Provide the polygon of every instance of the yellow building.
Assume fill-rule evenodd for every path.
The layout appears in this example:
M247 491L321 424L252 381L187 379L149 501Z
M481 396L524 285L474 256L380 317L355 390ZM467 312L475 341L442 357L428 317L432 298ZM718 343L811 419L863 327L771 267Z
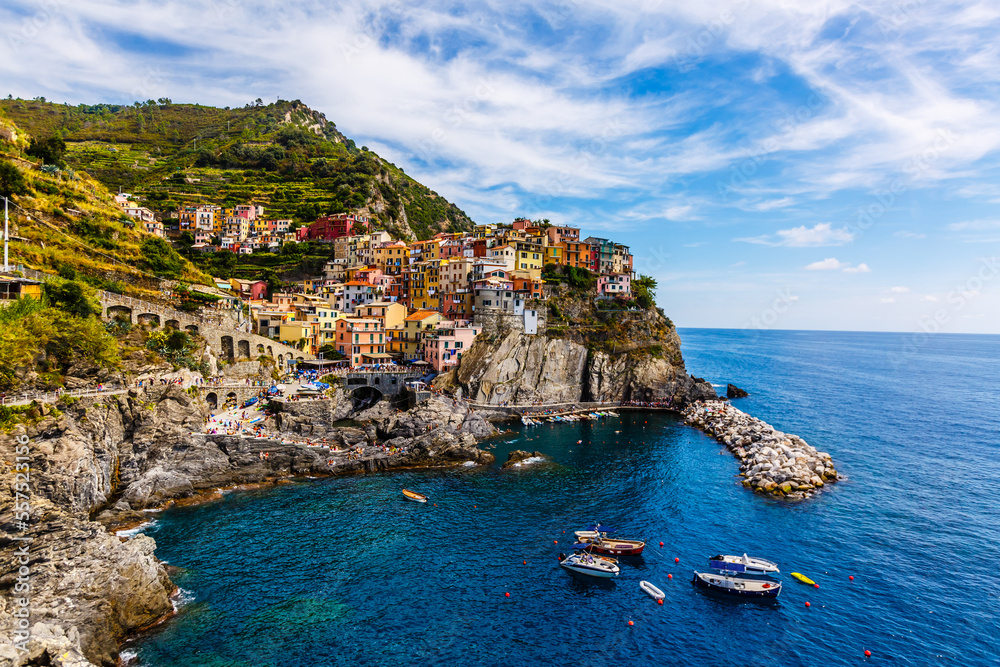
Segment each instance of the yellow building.
M393 330L403 325L407 312L406 307L402 304L397 302L381 301L377 301L357 308L355 312L356 316L371 319L379 320L382 324L384 329L389 330Z
M515 270L525 270L530 272L533 278L537 278L541 276L541 272L545 261L542 244L537 243L533 243L526 241L519 241L516 243L517 253Z
M26 297L41 301L42 296L42 284L37 281L15 277L0 277L0 300L14 300Z
M304 352L315 353L314 344L315 324L310 322L296 321L289 321L281 324L279 330L279 341L294 347L299 347L299 343L302 339L306 340L305 346L301 348Z
M443 319L442 313L429 310L418 310L405 318L402 329L394 331L394 339L389 342L389 352L398 355L402 355L403 360L419 360L423 358L423 337L432 334Z

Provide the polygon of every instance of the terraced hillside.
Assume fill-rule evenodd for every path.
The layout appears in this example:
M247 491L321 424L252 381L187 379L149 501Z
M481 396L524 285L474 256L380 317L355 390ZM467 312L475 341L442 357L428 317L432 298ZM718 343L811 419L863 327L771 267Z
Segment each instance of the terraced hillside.
M136 228L136 224L115 205L110 192L99 182L84 173L50 165L43 168L42 161L28 154L30 138L8 122L0 120L0 194L11 195L10 220L11 227L10 262L34 269L83 279L94 287L139 295L156 295L161 287L158 277L211 284L211 278L179 255L168 243Z
M231 109L171 103L166 99L133 105L61 105L40 100L0 99L0 114L36 137L60 136L67 142L67 162L71 167L88 172L111 190L123 189L145 198L145 206L164 213L184 204L211 203L227 206L250 201L264 206L268 217L289 218L303 224L327 213L352 212L367 215L376 221L376 226L402 237L427 238L440 231L468 230L474 224L462 210L405 174L403 170L344 136L325 116L296 101Z

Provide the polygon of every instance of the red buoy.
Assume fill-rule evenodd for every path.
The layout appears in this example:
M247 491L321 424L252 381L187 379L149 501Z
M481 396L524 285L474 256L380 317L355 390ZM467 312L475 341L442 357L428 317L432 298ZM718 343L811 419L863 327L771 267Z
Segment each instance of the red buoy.
M675 557L674 561L676 562L674 563L679 563L679 558L677 557Z
M659 543L660 548L661 547L665 546L664 545L664 544L661 540Z
M819 588L819 584L814 584L814 586L817 590Z
M633 626L634 624L634 622L630 620L629 619L628 624L629 626Z
M810 602L805 602L805 607L807 607L807 608L811 606Z
M854 576L852 574L850 577L849 575L849 580L853 581L854 580Z
M870 650L865 650L864 653L865 657L870 657L871 655L871 654Z
M505 597L509 598L511 593L507 592L505 593Z
M668 579L672 579L672 574L668 574Z
M526 565L526 560L525 561L524 559L523 564Z
M434 507L437 507L437 505L438 504L434 503Z
M663 599L658 599L657 601L659 605L663 606Z
M553 541L554 544L558 544L558 541L556 540Z
M474 505L474 508L477 508L477 505Z

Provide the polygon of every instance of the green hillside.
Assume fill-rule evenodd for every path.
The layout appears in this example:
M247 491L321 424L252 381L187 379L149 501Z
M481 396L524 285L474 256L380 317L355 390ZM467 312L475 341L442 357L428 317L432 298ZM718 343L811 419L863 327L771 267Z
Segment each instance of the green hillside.
M469 230L473 223L464 212L371 151L358 147L322 115L297 101L230 109L171 103L166 99L131 105L65 105L36 100L0 99L0 114L37 138L60 137L66 142L68 166L91 174L113 192L120 188L145 198L144 206L165 213L185 204L209 203L227 206L251 202L263 205L267 216L307 223L324 214L350 211L370 216L380 227L403 237L427 238L438 232Z
M175 252L168 243L143 231L115 205L111 193L100 183L83 173L51 164L43 165L43 160L32 154L31 138L7 122L0 120L0 194L11 196L10 218L11 230L10 258L11 264L23 264L28 268L80 278L94 287L137 294L156 294L159 290L159 277L211 284L211 278Z

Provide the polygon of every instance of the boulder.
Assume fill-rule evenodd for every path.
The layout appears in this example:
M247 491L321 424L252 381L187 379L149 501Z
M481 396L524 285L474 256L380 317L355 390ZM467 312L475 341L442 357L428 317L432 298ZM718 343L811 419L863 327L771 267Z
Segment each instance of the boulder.
M746 391L741 389L735 385L731 384L727 384L727 398L732 399L745 397L749 395Z

